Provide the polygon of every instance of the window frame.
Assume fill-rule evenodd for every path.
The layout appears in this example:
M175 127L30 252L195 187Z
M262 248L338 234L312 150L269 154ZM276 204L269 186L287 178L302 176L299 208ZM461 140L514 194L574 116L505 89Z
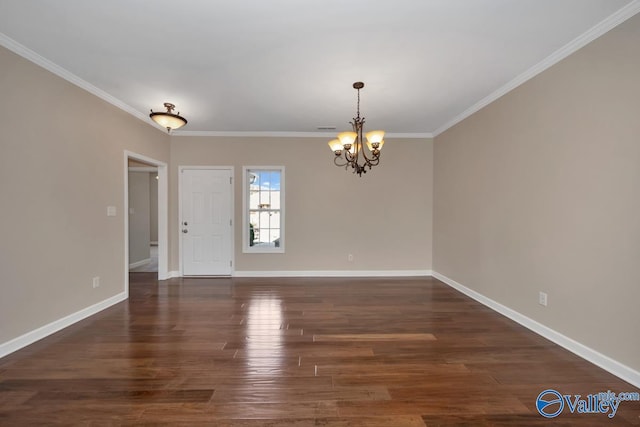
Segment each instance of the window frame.
M242 253L285 253L285 166L243 166L242 170L243 176L242 183L243 189L243 197L242 234ZM276 171L280 173L280 206L279 210L280 218L280 242L278 247L266 246L249 246L250 229L249 231L250 205L249 201L250 195L250 184L248 177L250 171L267 172Z

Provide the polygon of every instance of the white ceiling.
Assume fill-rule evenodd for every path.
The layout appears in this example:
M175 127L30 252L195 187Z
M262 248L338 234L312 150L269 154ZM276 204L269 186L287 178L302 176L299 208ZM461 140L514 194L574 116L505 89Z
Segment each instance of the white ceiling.
M423 136L438 133L639 11L639 0L218 0L120 0L98 1L76 0L0 0L0 43L149 122L149 109L162 110L163 102L172 102L189 121L183 133L256 133L266 134L306 132L328 134L317 130L317 126L334 126L345 131L355 113L356 92L352 87L353 81L365 81L360 108L370 130L377 127L396 134Z

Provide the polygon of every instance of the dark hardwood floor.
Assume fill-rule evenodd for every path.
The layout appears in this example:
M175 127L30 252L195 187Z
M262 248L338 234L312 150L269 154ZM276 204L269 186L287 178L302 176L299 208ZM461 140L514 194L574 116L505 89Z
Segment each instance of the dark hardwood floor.
M61 424L66 425L106 425L139 424L159 425L272 426L501 426L640 425L640 402L622 402L613 420L602 414L571 414L567 408L555 419L546 419L537 412L535 404L538 394L549 387L565 394L585 395L602 391L629 392L637 389L431 278L353 279L328 278L246 279L175 279L158 284L149 273L131 274L130 299L0 360L0 426Z

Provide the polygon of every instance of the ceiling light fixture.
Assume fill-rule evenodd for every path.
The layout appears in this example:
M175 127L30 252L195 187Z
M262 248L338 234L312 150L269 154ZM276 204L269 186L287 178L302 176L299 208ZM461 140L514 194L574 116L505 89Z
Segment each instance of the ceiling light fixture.
M365 134L367 141L366 143L368 150L365 150L363 144L363 129L365 121L365 117L360 117L360 91L364 86L364 82L355 82L352 87L357 90L357 115L350 124L352 125L353 131L349 132L342 132L337 135L337 139L332 140L328 144L335 155L334 162L337 166L343 166L347 169L352 168L354 174L356 173L360 176L366 172L366 168L370 169L374 166L378 165L380 160L380 151L384 143L384 131L380 130L370 131ZM368 151L369 155L365 152Z
M165 112L154 112L151 110L150 118L157 123L162 126L166 128L169 133L173 129L177 129L187 124L187 120L179 115L181 113L174 114L173 111L175 109L175 105L170 103L164 103L164 107L168 110Z

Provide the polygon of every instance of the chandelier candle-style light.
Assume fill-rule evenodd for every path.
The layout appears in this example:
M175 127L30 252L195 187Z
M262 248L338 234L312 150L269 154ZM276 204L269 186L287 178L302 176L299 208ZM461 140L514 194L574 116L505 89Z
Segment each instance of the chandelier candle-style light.
M355 82L353 86L357 91L357 114L351 123L353 131L339 133L335 139L327 143L335 155L334 162L337 166L343 166L347 169L352 168L354 173L356 173L360 176L368 170L379 164L380 158L380 152L384 143L384 131L380 130L370 131L365 134L367 150L364 149L363 142L363 130L365 118L360 116L360 91L364 86L364 82Z
M173 129L177 129L187 124L187 120L181 116L179 112L177 114L173 113L174 108L175 110L175 105L167 102L163 105L168 110L165 112L154 112L152 109L151 112L150 117L153 121L166 128L169 133Z

